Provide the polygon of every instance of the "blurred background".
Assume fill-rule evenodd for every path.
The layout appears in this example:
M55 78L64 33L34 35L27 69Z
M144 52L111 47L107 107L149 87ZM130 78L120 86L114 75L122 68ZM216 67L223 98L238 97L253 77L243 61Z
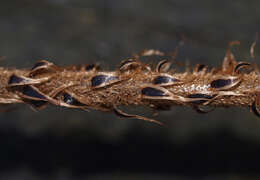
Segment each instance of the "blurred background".
M260 120L246 109L232 108L221 108L204 115L198 114L190 108L174 107L171 111L159 113L157 119L165 123L169 127L164 127L138 120L120 119L111 113L87 112L50 106L38 113L26 106L21 106L12 111L0 113L0 179L63 179L67 180L74 179L78 180L85 179L184 179L260 179ZM252 62L256 61L259 65L260 45L256 45L255 51L256 59L251 59L249 53L250 47L260 29L260 1L255 0L249 1L168 0L161 1L151 0L40 0L2 0L0 4L0 55L7 57L0 64L5 67L29 68L40 59L46 59L60 65L99 63L106 69L112 70L118 66L121 60L145 49L158 49L165 52L173 51L180 42L184 40L184 44L179 50L177 60L181 62L188 62L192 65L199 63L215 66L221 65L229 41L239 40L242 45L232 48L237 59ZM135 112L149 116L152 111L148 109L138 108Z

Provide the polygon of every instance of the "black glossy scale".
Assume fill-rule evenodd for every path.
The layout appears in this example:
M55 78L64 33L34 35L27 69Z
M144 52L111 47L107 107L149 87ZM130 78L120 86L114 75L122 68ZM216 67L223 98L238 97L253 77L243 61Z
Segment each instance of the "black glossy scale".
M29 85L28 85L24 87L22 93L27 96L35 98L43 99L46 100L46 97L41 94L34 89Z
M13 74L9 79L8 83L9 85L14 84L18 84L26 80L22 78L17 76L18 75Z
M37 63L32 67L32 71L33 70L41 66L43 66L47 65L47 62L41 61Z
M198 98L211 99L214 97L206 94L195 93L197 94L191 94L186 97L191 98L197 99ZM197 100L191 102L195 104L200 104L205 102L208 100L198 100L196 101Z
M256 116L260 117L260 113L257 106L256 102L255 100L251 107L251 109Z
M152 96L168 96L170 95L164 94L166 93L158 89L150 87L146 87L144 88L143 88L141 92L143 94L141 95Z
M137 62L135 60L129 59L130 60L126 60L121 63L120 68L126 65L127 64L134 62Z
M235 67L234 71L237 72L241 67L246 66L250 66L251 64L246 62L242 62L240 63Z
M170 67L171 63L167 60L162 60L164 61L160 61L157 66L157 71L160 72L161 72L161 70L165 71L166 72Z
M157 76L153 81L154 84L165 84L173 82L179 82L179 80L177 79L166 76Z
M94 76L91 80L91 83L92 87L100 86L101 85L106 82L117 79L119 78L115 76L101 75L96 75L98 76Z
M212 96L205 94L195 93L197 94L191 94L187 96L190 98L202 98L211 99L212 97Z
M130 59L128 60L126 60L121 63L119 69L122 70L129 70L134 69L138 66L138 62L136 60Z
M211 85L212 88L222 88L222 87L230 85L232 82L232 80L230 79L218 79L213 81L212 81L210 85Z
M66 92L63 96L64 98L64 102L71 105L78 106L85 106L85 105L81 103L76 99L74 97L67 93Z

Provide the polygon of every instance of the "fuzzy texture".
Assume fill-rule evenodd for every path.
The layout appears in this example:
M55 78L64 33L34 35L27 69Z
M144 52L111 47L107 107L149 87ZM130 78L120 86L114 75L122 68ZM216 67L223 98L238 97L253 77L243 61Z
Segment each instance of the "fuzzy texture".
M48 104L52 104L72 108L78 108L86 110L93 109L104 111L114 111L118 116L125 117L136 118L161 124L158 121L137 115L129 114L121 111L118 107L131 105L142 106L148 106L157 110L169 110L173 105L189 106L201 113L205 113L211 111L212 109L207 110L203 108L207 106L214 108L217 107L228 107L232 106L249 107L259 117L258 105L260 89L260 78L259 71L256 65L252 65L246 62L237 62L229 49L228 49L221 68L208 68L207 66L198 64L192 71L188 71L181 73L177 73L170 69L171 63L166 60L160 61L155 68L143 63L139 59L140 55L132 59L128 59L123 61L118 69L110 72L101 70L99 66L95 65L60 67L48 61L42 60L35 64L33 68L21 70L17 69L0 68L0 103L5 104L26 103L37 109L42 109ZM165 54L156 50L146 50L140 56L162 56Z

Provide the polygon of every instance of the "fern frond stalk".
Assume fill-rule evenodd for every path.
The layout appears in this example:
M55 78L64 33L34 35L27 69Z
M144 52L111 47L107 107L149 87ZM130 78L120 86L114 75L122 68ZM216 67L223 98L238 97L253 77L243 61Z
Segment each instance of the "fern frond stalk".
M49 104L71 108L79 108L84 110L93 109L104 111L114 111L118 116L136 118L158 123L161 123L155 120L137 115L129 114L120 110L119 107L132 105L139 106L147 106L157 110L169 110L173 105L189 106L202 113L208 112L204 107L208 106L213 108L218 107L227 107L234 106L251 108L254 113L259 116L258 106L259 102L260 86L260 75L257 66L246 62L237 62L229 49L228 49L221 68L208 68L207 66L198 64L192 71L188 71L181 73L177 73L170 69L171 63L167 60L160 61L155 68L141 62L138 55L132 59L128 59L123 61L118 69L114 71L102 71L100 67L95 64L79 66L61 67L45 60L41 60L30 69L0 68L0 104L12 104L21 103L28 104L34 108L41 109L45 107ZM164 55L160 51L152 50L142 52L142 56L157 55Z

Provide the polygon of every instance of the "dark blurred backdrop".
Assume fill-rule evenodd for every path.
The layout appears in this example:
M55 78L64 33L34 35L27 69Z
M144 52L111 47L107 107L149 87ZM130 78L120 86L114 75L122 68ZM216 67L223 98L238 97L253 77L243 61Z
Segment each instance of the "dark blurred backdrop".
M0 179L136 179L247 179L260 178L260 120L246 109L232 108L218 109L211 113L203 115L198 114L189 108L175 107L169 112L161 112L157 119L167 124L167 128L138 120L123 120L110 113L89 112L53 107L48 107L38 113L24 106L5 113L0 113ZM260 27L260 1L255 0L249 1L239 0L235 1L181 0L166 0L162 1L152 0L45 0L1 0L0 5L0 55L6 56L6 60L1 61L1 65L6 67L29 68L40 59L47 59L59 65L82 64L98 62L107 69L113 69L117 67L122 59L129 57L134 53L149 48L161 50L167 52L174 50L181 40L185 39L184 44L179 50L177 60L183 62L188 61L191 65L202 63L212 66L220 66L229 41L239 40L242 44L233 48L237 59L253 62L249 55L249 49ZM260 45L257 44L255 51L256 55L256 61L259 65ZM135 111L149 115L151 111L139 108Z

